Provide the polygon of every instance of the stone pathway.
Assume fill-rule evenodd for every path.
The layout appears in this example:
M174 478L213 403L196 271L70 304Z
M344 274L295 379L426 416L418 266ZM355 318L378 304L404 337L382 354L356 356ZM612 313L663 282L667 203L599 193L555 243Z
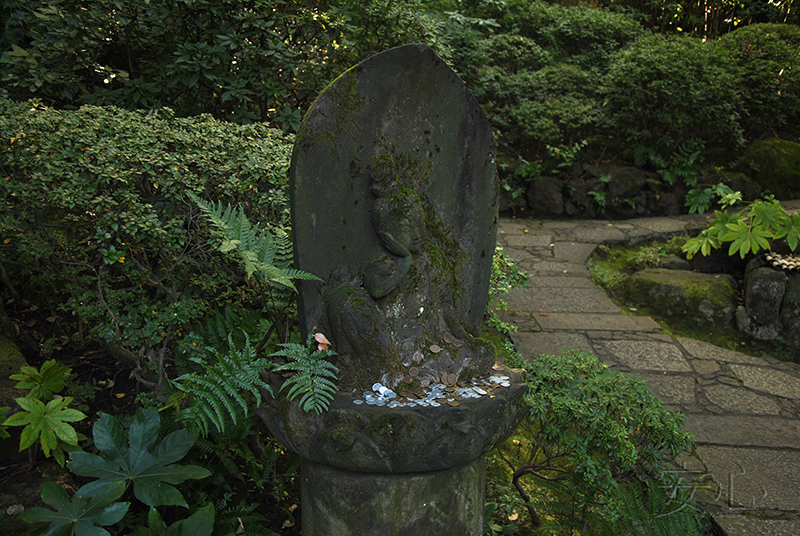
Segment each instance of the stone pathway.
M665 237L706 226L707 217L695 215L666 218L647 218L624 221L550 221L501 219L498 236L508 256L520 260L519 265L532 273L529 288L516 290L505 298L509 308L504 318L520 327L513 337L517 350L526 356L560 353L571 347L594 354L614 368L645 379L666 406L684 413L686 430L696 437L693 452L678 460L687 477L698 484L698 499L729 536L800 536L800 366L765 357L753 357L692 339L670 337L649 317L627 316L590 281L585 262L599 243L615 241L638 241L659 236Z

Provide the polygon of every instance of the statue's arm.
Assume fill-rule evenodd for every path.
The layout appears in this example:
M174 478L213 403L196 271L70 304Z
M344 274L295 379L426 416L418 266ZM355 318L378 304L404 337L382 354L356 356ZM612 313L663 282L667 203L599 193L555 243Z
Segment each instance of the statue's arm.
M384 260L379 260L371 263L365 270L364 281L366 287L371 297L374 299L382 298L394 290L407 273L410 267L412 259L411 255L402 257L391 269Z

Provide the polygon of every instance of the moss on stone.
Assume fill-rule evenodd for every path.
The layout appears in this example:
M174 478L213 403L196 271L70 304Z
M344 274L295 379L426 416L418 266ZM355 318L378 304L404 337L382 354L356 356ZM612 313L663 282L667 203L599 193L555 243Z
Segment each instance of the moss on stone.
M750 173L755 181L779 199L785 200L800 197L800 143L790 141L777 138L756 141L745 152L742 165L744 171Z

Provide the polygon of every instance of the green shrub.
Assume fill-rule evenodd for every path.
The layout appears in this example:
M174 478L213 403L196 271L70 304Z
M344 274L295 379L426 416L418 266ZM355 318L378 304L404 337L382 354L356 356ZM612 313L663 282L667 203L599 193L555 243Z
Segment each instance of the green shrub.
M705 145L707 149L722 150L740 145L744 142L738 120L741 101L733 74L729 72L717 50L717 44L689 37L653 35L638 40L620 52L614 59L605 78L604 91L609 113L610 127L629 139L635 147L647 148L656 165L693 163L697 156L693 152Z
M614 502L621 484L635 476L651 478L666 482L675 480L665 461L668 456L675 456L690 446L690 435L681 430L682 417L664 407L644 381L610 369L594 356L569 349L561 356L538 355L528 360L519 358L513 360L513 366L525 368L528 374L528 388L525 399L530 407L530 413L517 435L498 449L511 470L513 483L528 506L534 525L539 525L537 509L555 501L548 499L531 502L530 488L523 485L526 481L563 500L560 511L553 511L571 529L580 528L588 518L598 512L612 520L619 517L618 505Z
M530 147L540 153L546 146L573 145L596 134L604 113L596 89L600 81L594 73L569 64L557 64L534 72L525 71L506 77L508 103L502 110L509 123L507 137L525 147Z
M348 0L333 2L254 0L194 0L186 3L169 0L92 0L88 2L13 1L14 10L7 23L16 31L14 41L5 47L0 62L0 79L15 98L40 98L51 106L114 105L129 109L170 107L180 116L208 113L217 118L243 123L269 120L281 125L286 131L299 128L301 112L337 74L368 55L405 43L422 41L436 44L437 22L422 13L418 0L359 2Z
M739 29L722 37L720 41L721 51L726 53L726 64L736 77L736 85L742 93L741 121L749 137L756 138L785 126L795 126L800 120L800 27L781 24L754 24Z
M502 25L523 36L531 39L551 54L558 61L576 64L585 69L605 69L609 61L619 49L632 42L643 34L642 28L638 22L623 15L603 9L592 9L586 6L568 7L556 4L549 4L543 1L511 0L508 7L507 14L501 21Z
M241 126L220 123L207 115L178 120L168 109L153 115L87 106L75 111L55 111L32 103L18 104L0 99L0 137L3 141L0 173L0 261L25 298L67 313L59 319L74 335L109 344L113 354L133 366L140 379L148 375L148 369L163 360L172 342L185 335L185 326L225 303L263 305L264 298L248 285L244 273L209 242L210 230L193 203L186 198L188 192L236 204L268 230L288 227L288 205L285 187L291 139L261 124Z

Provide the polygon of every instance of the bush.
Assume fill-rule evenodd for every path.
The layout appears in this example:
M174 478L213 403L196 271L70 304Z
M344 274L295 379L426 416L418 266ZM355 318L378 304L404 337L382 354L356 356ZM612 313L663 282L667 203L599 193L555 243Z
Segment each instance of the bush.
M643 380L609 369L594 356L570 349L561 356L540 355L528 360L516 357L512 365L525 368L528 373L528 389L525 399L530 407L529 417L522 425L518 435L499 447L499 451L512 473L512 481L527 506L534 526L540 523L539 513L548 512L556 514L562 528L577 529L599 512L602 517L617 519L621 514L615 500L624 482L636 478L651 478L659 482L677 481L665 462L665 456L675 456L690 446L690 435L681 430L682 416L664 408ZM522 484L526 481L543 488L548 497L532 499L530 489Z
M729 72L717 50L716 44L689 37L652 35L638 40L619 53L612 62L605 80L604 88L611 128L626 136L636 145L650 148L665 161L670 161L676 152L683 151L686 155L705 144L708 149L722 150L740 145L744 142L739 122L741 99L737 89L735 76Z
M567 7L542 1L512 0L509 4L507 15L501 20L503 26L518 34L531 39L551 54L558 61L575 64L585 69L595 69L604 70L617 51L641 36L643 31L639 23L628 17L603 9L594 9L584 6Z
M23 299L68 313L58 321L72 335L110 344L115 356L140 369L162 358L172 342L185 335L187 324L206 315L211 309L226 303L264 303L242 272L209 242L210 231L193 203L187 199L187 192L234 203L269 229L288 227L288 205L285 187L292 138L261 124L242 126L221 123L204 114L190 119L176 119L168 109L155 114L86 106L76 111L56 111L31 103L19 104L0 99L0 138L3 142L0 170L0 260Z
M720 41L721 52L725 53L726 64L738 79L736 85L742 93L741 123L750 138L758 138L784 126L796 126L800 119L800 27L778 24L756 24L743 27L722 37Z
M341 71L369 55L403 43L423 41L435 44L438 24L423 14L417 0L361 2L347 0L336 2L275 2L271 0L194 0L186 3L167 0L93 0L86 2L56 2L37 0L30 2L14 1L13 12L4 21L7 28L14 31L14 41L7 43L0 62L0 79L17 99L36 97L51 106L112 105L128 109L172 107L179 117L207 112L215 117L241 123L270 120L289 130L300 128L301 110L310 103L321 89Z

